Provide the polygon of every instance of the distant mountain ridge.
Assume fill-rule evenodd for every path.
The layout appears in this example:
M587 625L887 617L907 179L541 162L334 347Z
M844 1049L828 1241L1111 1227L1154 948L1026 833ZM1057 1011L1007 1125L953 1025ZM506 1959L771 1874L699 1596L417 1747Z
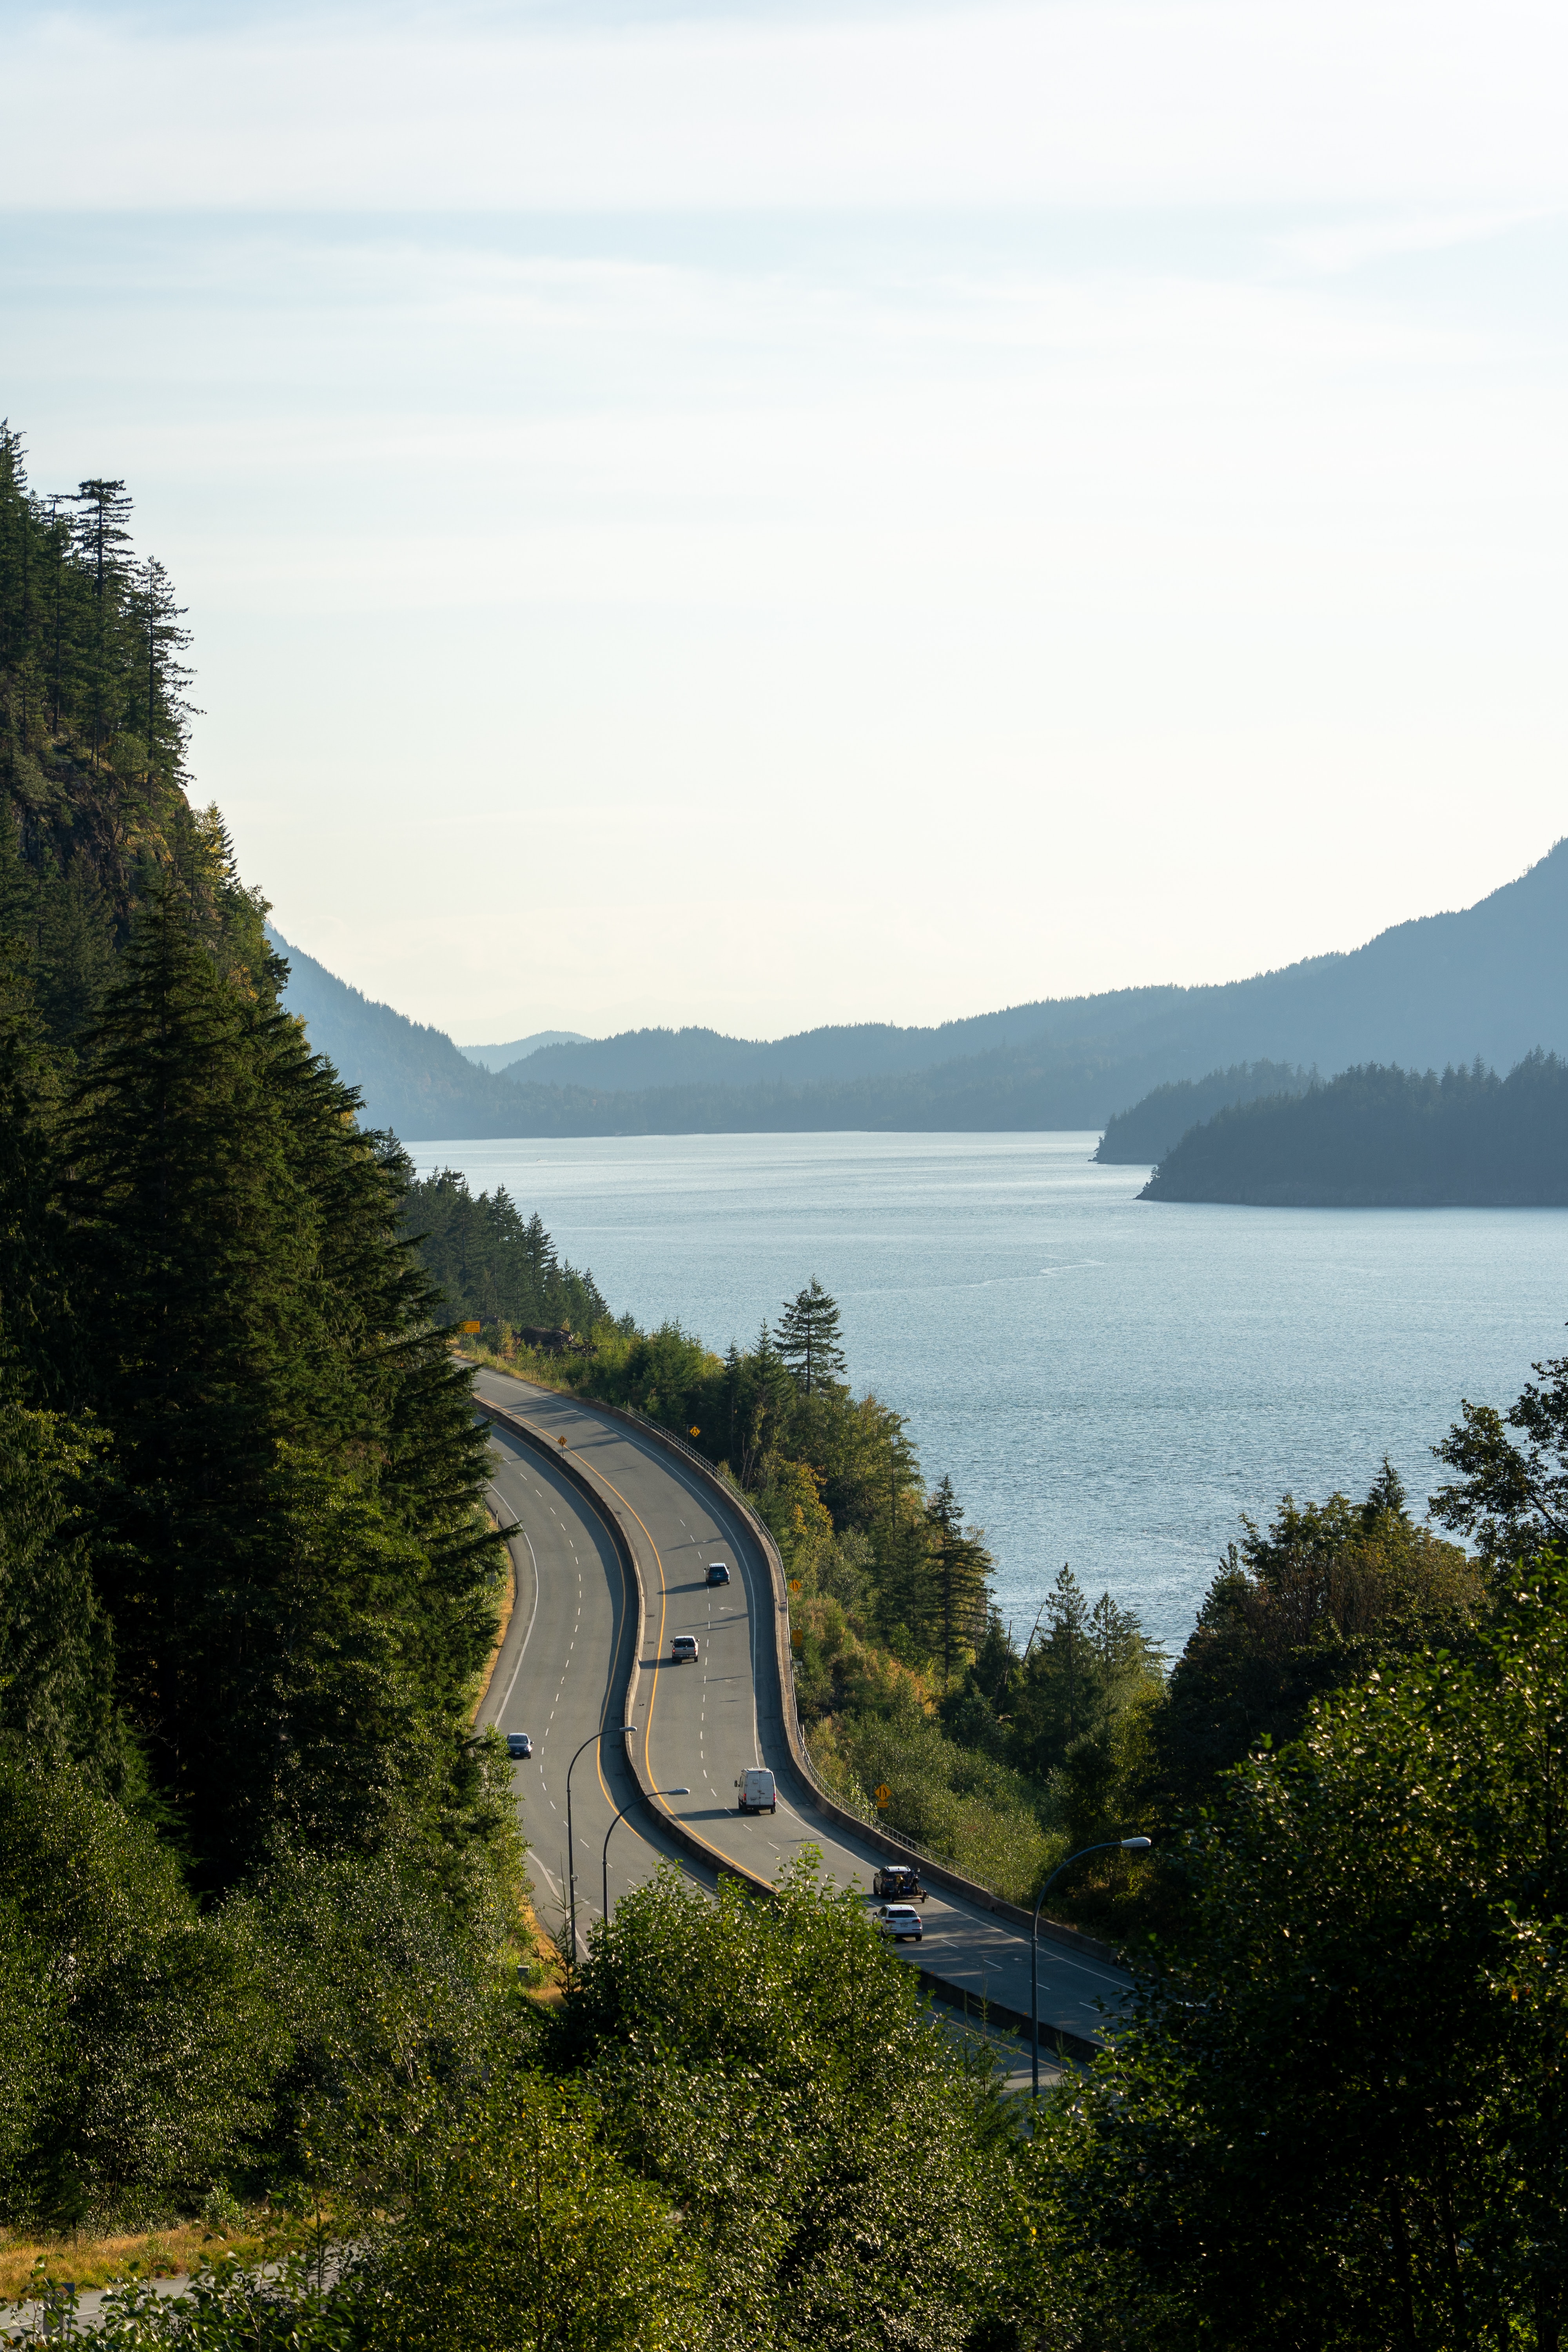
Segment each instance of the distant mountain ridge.
M312 1047L326 1054L344 1078L362 1091L365 1125L392 1129L404 1139L517 1133L514 1091L504 1079L469 1062L444 1032L413 1022L392 1007L367 998L291 943L268 921L266 933L278 952L289 960L289 976L282 1000L286 1010L305 1019Z
M1475 1056L1507 1066L1529 1052L1543 1032L1568 1045L1568 841L1563 841L1524 875L1466 910L1415 919L1384 931L1358 950L1328 953L1243 980L1195 987L1156 985L1082 997L1044 1000L920 1029L880 1024L830 1025L773 1041L742 1041L705 1028L637 1030L574 1046L549 1047L531 1056L528 1082L605 1092L699 1086L812 1086L928 1068L1013 1045L1050 1046L1100 1062L1148 1062L1161 1084L1237 1064L1268 1059L1339 1068L1377 1054L1420 1066Z
M775 1041L740 1041L703 1028L632 1031L606 1039L544 1046L498 1076L469 1062L449 1038L368 1001L299 952L287 1002L309 1018L317 1042L365 1093L367 1116L410 1139L668 1132L1098 1129L1155 1089L1247 1063L1274 1062L1335 1069L1378 1061L1419 1068L1475 1060L1510 1068L1538 1045L1568 1049L1568 842L1469 909L1396 925L1356 950L1321 956L1245 980L1201 987L1153 986L1017 1006L926 1028L838 1024Z

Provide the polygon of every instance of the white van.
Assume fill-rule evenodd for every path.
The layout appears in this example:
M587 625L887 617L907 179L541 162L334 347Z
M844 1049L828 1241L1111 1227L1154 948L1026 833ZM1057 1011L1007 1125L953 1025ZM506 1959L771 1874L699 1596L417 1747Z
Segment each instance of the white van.
M776 1812L776 1786L773 1773L768 1769L750 1769L734 1784L741 1792L738 1809L742 1813L767 1811L771 1813Z

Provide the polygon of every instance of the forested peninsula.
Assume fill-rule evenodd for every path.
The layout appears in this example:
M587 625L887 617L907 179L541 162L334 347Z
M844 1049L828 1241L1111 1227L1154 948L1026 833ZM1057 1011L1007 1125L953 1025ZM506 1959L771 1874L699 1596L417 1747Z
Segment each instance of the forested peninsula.
M1154 1089L1130 1108L1110 1118L1093 1157L1100 1164L1151 1164L1163 1160L1189 1129L1206 1120L1221 1108L1263 1097L1300 1094L1309 1082L1308 1073L1286 1065L1262 1061L1214 1072L1200 1079L1174 1082Z
M1568 2309L1568 2162L1559 2081L1568 1998L1557 1796L1568 1757L1568 1358L1546 1362L1507 1412L1472 1402L1436 1448L1447 1479L1421 1526L1395 1476L1244 1522L1169 1673L1131 1618L1060 1571L1026 1636L989 1608L987 1546L947 1481L928 1482L897 1406L854 1388L832 1298L811 1278L750 1344L720 1357L674 1324L640 1331L520 1204L412 1168L287 1006L287 975L215 811L192 805L183 616L115 479L39 497L6 429L0 473L0 2271L65 2333L79 2282L120 2277L95 2338L117 2352L1051 2352L1556 2349ZM660 1870L564 1964L538 1924L505 1749L474 1720L508 1591L504 1547L483 1506L487 1451L452 1323L497 1361L688 1430L769 1518L799 1590L799 1703L821 1770L855 1803L883 1775L900 1823L1029 1899L1077 1841L1147 1831L1148 1861L1087 1855L1063 1890L1126 1949L1135 1992L1101 2055L1030 2113L989 2044L931 2011L866 1906L798 1861L765 1899ZM201 2263L192 2292L160 2302L150 2275Z
M1302 1093L1274 1094L1232 1105L1184 1134L1161 1161L1139 1197L1147 1200L1327 1207L1492 1205L1568 1206L1568 1063L1537 1049L1503 1077L1480 1066L1421 1073L1372 1065L1349 1070Z

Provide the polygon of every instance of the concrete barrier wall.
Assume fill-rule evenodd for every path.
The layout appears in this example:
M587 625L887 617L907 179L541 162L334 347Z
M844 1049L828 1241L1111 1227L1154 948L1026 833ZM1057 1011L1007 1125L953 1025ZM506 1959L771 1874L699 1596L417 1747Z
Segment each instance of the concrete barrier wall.
M633 1530L626 1525L625 1514L572 1459L570 1448L562 1448L535 1430L521 1416L476 1395L474 1409L502 1427L554 1466L604 1525L624 1571L635 1605L636 1625L631 1664L626 1683L622 1720L629 1725L638 1698L647 1617L647 1581ZM657 1802L634 1738L628 1734L624 1752L644 1801L673 1844L708 1869L738 1879L761 1895L773 1895L770 1883L741 1868L687 1828L679 1818Z
M600 1402L573 1397L574 1402L620 1424L679 1461L701 1484L710 1498L727 1506L742 1522L766 1565L772 1588L774 1638L770 1653L777 1687L773 1695L786 1747L814 1808L837 1829L848 1832L894 1862L914 1859L929 1883L1029 1932L1033 1915L900 1840L889 1837L837 1801L820 1783L805 1746L794 1694L793 1663L789 1636L787 1577L772 1533L738 1490L719 1475L711 1465L681 1439L644 1416ZM1116 1948L1069 1927L1041 1916L1039 1935L1112 1967L1121 1964Z

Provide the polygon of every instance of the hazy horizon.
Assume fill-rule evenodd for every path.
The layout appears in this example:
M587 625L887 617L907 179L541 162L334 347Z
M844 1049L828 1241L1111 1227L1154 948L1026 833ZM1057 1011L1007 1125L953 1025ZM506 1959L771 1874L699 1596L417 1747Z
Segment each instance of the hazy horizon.
M781 1042L821 1028L855 1027L882 1024L906 1029L937 1029L991 1013L1016 1009L1035 1003L1069 1002L1077 998L1121 992L1122 985L1129 989L1148 986L1228 986L1263 976L1265 972L1286 967L1261 967L1258 971L1227 973L1209 982L1148 981L1112 985L1105 989L1064 989L1048 997L1044 995L1017 997L1008 1005L973 1005L924 1021L900 1021L895 1016L845 1013L779 1030L769 1036L751 1035L736 1031L722 1031L717 1023L697 1016L679 1022L632 1018L616 1028L593 1033L563 1027L531 1036L520 1035L517 1044L533 1048L557 1035L584 1043L596 1043L616 1035L645 1030L694 1028L711 1029L723 1035L742 1037L744 1042L760 1043ZM501 1048L490 1041L466 1042L453 1032L447 1032L460 1053L471 1057L481 1053L497 1054ZM1400 919L1402 922L1419 921L1438 915L1464 911L1464 906L1478 903L1471 900L1454 907L1430 908ZM1351 941L1349 950L1311 950L1294 961L1311 961L1321 953L1352 951L1396 925L1389 924L1370 934L1368 940ZM428 1026L440 1027L416 1009L372 997L372 1001L386 1003L389 1009ZM302 941L289 942L269 916L268 927L289 946L332 970ZM369 997L373 993L349 972L332 971L332 975ZM1541 858L1531 858L1521 873L1542 861L1563 836L1558 836L1541 852ZM488 1066L500 1068L500 1061ZM1505 882L1518 877L1509 876Z
M468 1037L696 1023L760 1038L846 1019L926 1024L994 1007L1130 984L1216 982L1359 943L1405 918L1468 904L1520 873L1563 831L1566 338L1559 305L1568 185L1559 105L1568 26L1539 5L1281 0L866 0L851 13L765 0L383 8L40 6L14 10L0 118L6 410L45 491L100 473L130 482L139 545L168 562L195 633L195 773L289 936L366 993ZM70 92L68 172L56 109L42 92Z

